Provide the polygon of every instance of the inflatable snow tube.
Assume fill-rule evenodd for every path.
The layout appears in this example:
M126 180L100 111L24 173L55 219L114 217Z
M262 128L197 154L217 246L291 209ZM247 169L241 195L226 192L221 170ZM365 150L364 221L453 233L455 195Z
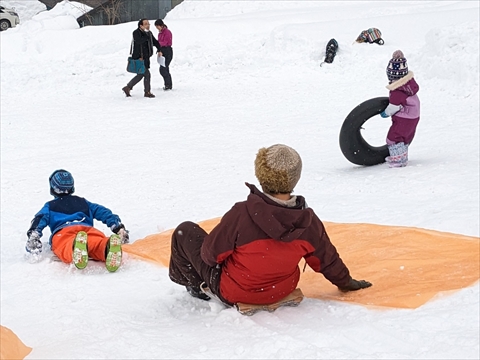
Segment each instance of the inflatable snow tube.
M353 109L346 118L341 128L339 141L342 152L347 159L354 164L369 166L380 164L385 162L385 157L390 156L387 145L376 147L372 146L366 142L361 133L362 125L370 118L381 113L387 106L389 102L389 97L379 97L365 101Z

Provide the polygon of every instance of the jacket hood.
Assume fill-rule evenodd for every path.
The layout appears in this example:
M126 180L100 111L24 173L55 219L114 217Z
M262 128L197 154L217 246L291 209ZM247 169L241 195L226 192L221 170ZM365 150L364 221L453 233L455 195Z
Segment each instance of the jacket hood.
M416 94L419 90L419 86L415 81L413 72L410 71L407 75L400 79L388 85L387 87L390 91L397 90L401 91L405 93L409 96L412 96Z
M302 233L309 227L312 222L313 216L312 210L307 208L304 197L298 195L295 207L287 207L277 203L268 197L253 185L246 183L251 191L246 202L247 210L253 222L265 232L272 239L284 241L291 241L299 238Z

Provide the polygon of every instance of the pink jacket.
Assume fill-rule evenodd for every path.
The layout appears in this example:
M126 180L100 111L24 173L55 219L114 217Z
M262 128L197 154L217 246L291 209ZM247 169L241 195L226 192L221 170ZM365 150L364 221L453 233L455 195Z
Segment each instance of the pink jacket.
M170 30L166 27L161 31L159 32L158 37L158 41L161 47L167 47L172 46L172 34Z
M394 117L417 120L420 116L420 102L417 94L419 90L419 87L414 78L413 72L408 72L408 74L402 78L388 85L386 88L390 90L389 99L389 106L385 109L385 113Z

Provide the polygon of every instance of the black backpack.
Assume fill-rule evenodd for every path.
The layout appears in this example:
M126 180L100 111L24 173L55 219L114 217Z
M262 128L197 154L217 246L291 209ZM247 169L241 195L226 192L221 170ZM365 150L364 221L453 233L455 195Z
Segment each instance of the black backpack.
M336 55L336 53L338 49L338 42L334 39L333 38L327 43L326 47L325 58L324 62L321 63L320 66L324 63L332 63Z

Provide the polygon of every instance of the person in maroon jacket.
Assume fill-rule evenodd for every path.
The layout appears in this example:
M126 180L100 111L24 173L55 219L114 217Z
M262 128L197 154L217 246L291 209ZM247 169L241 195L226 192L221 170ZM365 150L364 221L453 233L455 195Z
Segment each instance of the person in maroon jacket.
M396 50L388 64L386 71L389 82L387 89L389 89L389 103L385 110L380 114L384 118L392 117L392 124L388 132L386 140L390 156L385 159L389 167L405 167L408 163L408 149L415 135L416 129L420 119L420 101L418 96L419 86L415 79L412 71L409 71L406 58L401 50Z
M236 203L222 218L219 224L208 235L199 225L192 222L185 222L179 225L172 234L171 252L169 275L172 281L185 286L190 295L206 300L211 299L200 290L203 283L223 302L230 305L240 302L252 304L272 304L285 297L296 289L300 276L299 263L302 257L314 271L321 273L342 291L351 291L371 287L371 282L353 279L327 234L324 226L312 209L307 207L304 197L292 193L301 176L302 162L300 156L295 150L285 145L279 144L260 149L255 160L255 174L262 188L262 191L247 183L250 193L246 201Z

